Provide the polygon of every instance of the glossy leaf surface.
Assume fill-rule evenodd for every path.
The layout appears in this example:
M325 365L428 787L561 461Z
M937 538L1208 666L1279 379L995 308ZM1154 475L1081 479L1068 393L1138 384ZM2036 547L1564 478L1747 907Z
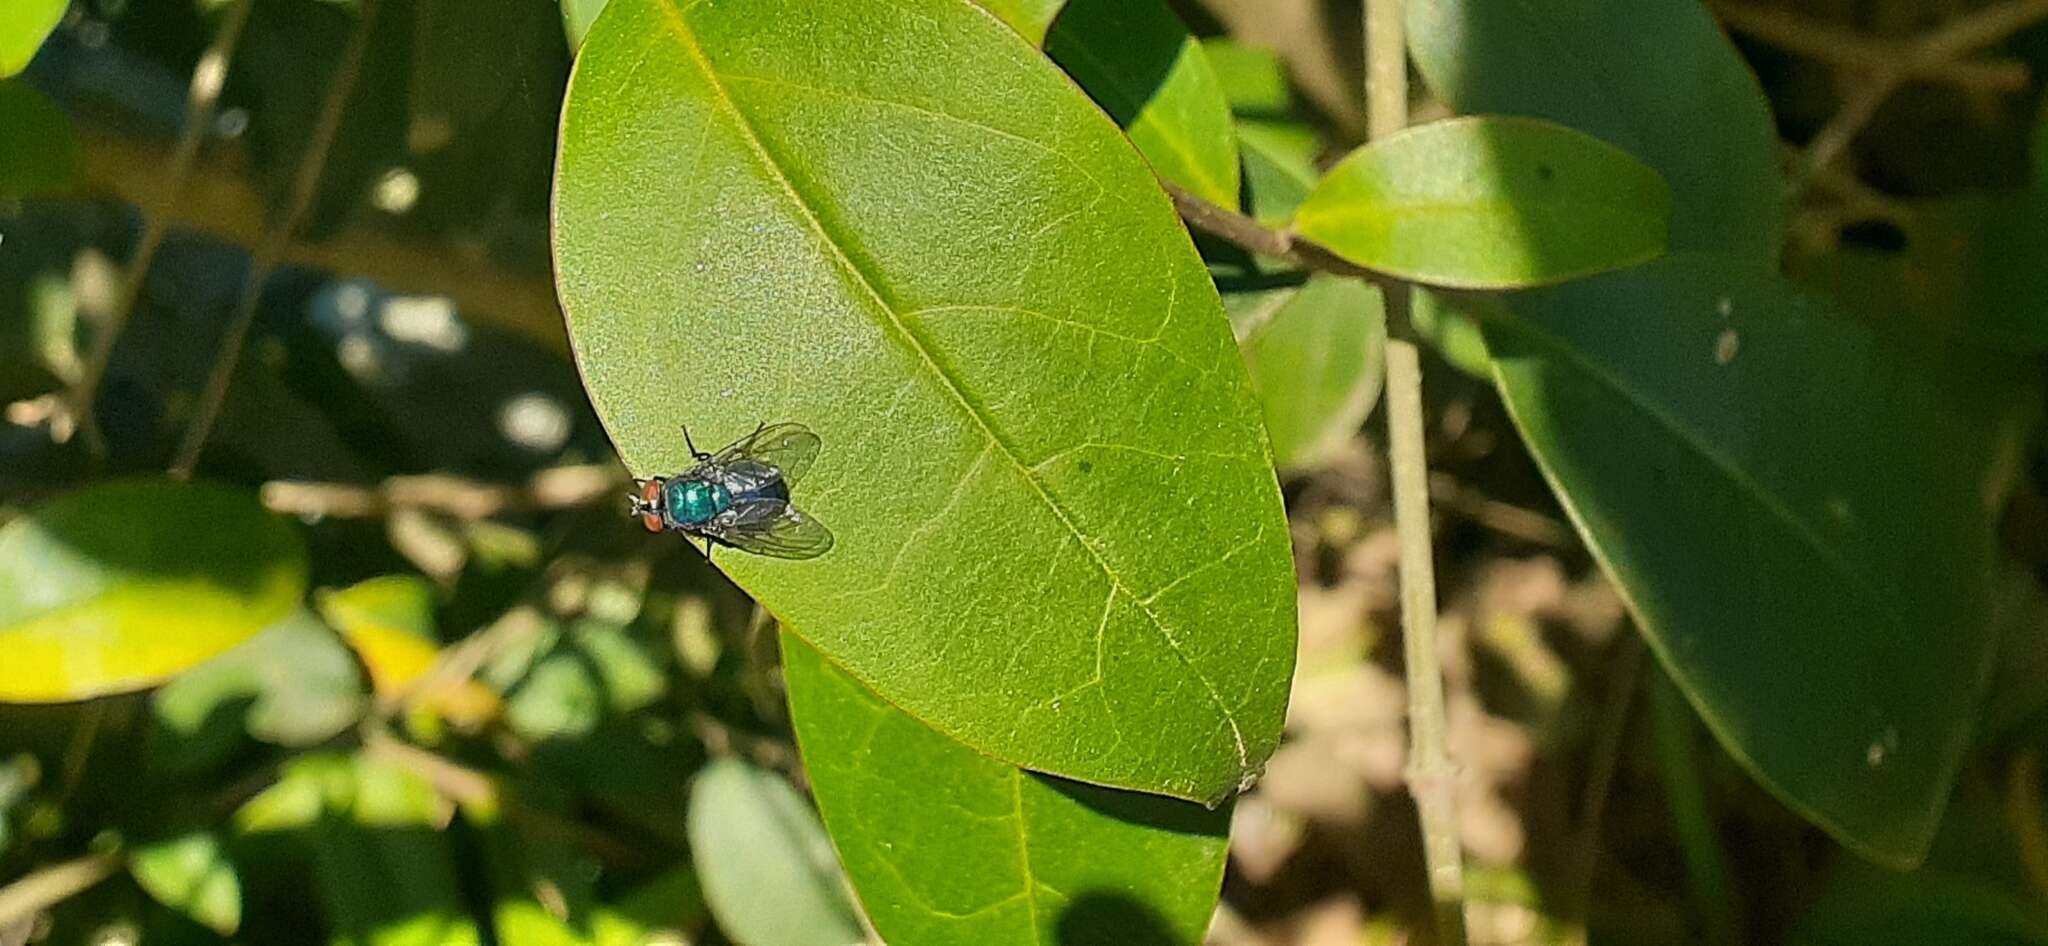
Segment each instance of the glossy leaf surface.
M810 779L842 860L878 932L891 943L1055 944L1199 941L1214 907L1224 863L1228 813L1181 801L1088 786L1032 774L974 752L900 712L830 665L819 653L785 632L782 647L792 715Z
M1542 3L1503 3L1492 0L1422 0L1407 5L1411 54L1432 91L1458 112L1517 114L1549 119L1590 134L1631 153L1661 174L1670 188L1673 214L1671 250L1723 252L1763 270L1774 265L1784 226L1776 131L1759 83L1702 4L1689 2L1614 3L1603 0L1548 0Z
M1651 645L1725 746L1783 799L1866 857L1908 864L1924 851L1970 733L1993 646L1989 615L1990 513L1982 489L1993 443L1936 372L1889 350L1846 314L1739 264L1690 255L1518 298L1513 318L1485 323L1498 382L1517 425L1578 528L1620 587Z
M1384 331L1383 301L1379 290L1359 280L1316 273L1304 286L1249 294L1226 300L1240 334L1244 359L1260 399L1276 462L1283 470L1309 466L1356 432L1378 400L1382 378Z
M842 892L843 880L822 826L807 802L777 774L731 758L712 763L697 775L690 793L688 832L705 898L724 931L740 943L797 946L840 946L865 940L857 914Z
M559 286L587 388L619 451L636 474L670 473L689 465L679 426L721 443L768 421L801 421L822 436L824 449L794 498L838 535L831 553L802 563L722 553L715 562L841 666L898 707L976 749L1013 763L1094 783L1218 800L1257 770L1278 739L1293 654L1293 584L1285 521L1254 398L1207 274L1147 164L1067 77L998 21L958 0L757 1L678 7L664 0L613 0L587 40L568 96L557 182L555 243Z
M48 36L61 21L69 5L68 0L9 0L5 7L0 9L0 79L12 76L26 67Z
M1296 212L1295 229L1354 263L1423 283L1464 288L1510 288L1554 283L1649 260L1663 251L1670 219L1670 196L1657 174L1621 150L1559 124L1524 118L1486 117L1454 119L1414 127L1359 148L1332 169Z
M0 528L0 654L0 701L34 702L74 700L150 687L243 642L288 613L304 594L307 567L300 538L293 526L268 514L252 494L225 486L141 479L109 482L52 501Z
M1161 177L1212 203L1233 208L1238 205L1240 170L1230 105L1202 47L1161 0L1067 0L1045 41L1046 52L1108 112Z

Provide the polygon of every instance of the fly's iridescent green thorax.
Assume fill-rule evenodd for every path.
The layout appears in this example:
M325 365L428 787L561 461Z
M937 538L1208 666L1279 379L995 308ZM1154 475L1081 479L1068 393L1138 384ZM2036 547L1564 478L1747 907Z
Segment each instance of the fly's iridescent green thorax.
M732 505L732 497L729 490L719 483L681 478L671 479L665 486L664 493L669 518L679 525L692 526L705 524Z

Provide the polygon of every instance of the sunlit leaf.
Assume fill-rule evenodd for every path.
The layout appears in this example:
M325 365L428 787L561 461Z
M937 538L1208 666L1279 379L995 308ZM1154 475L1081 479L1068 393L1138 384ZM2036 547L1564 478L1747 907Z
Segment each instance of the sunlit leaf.
M268 514L250 493L221 485L141 479L105 483L56 499L0 528L0 655L0 702L64 701L149 688L251 637L289 612L304 594L307 567L300 538L294 527Z
M1000 23L958 0L754 0L680 7L665 0L614 0L584 46L567 101L554 210L558 284L591 400L636 474L672 473L690 464L679 429L687 421L699 443L725 442L767 421L803 422L825 443L794 499L838 536L829 554L795 563L724 551L713 559L757 599L878 694L968 745L1006 761L1091 782L1216 801L1256 772L1278 739L1293 656L1294 594L1286 526L1254 399L1209 279L1151 169L1069 79Z
M1213 910L1224 861L1229 812L1160 797L1096 788L1025 773L945 738L874 696L793 635L784 634L783 646L791 709L810 779L838 850L878 932L889 942L1007 944L1198 942Z
M1380 291L1361 280L1318 274L1301 287L1247 294L1225 300L1240 326L1242 353L1261 403L1276 462L1284 470L1311 465L1356 432L1377 401L1380 391L1385 322Z
M606 0L559 0L565 33L572 51L579 49L590 27L604 8Z
M1492 0L1431 0L1407 4L1409 43L1414 59L1433 93L1459 112L1517 114L1549 119L1583 131L1631 153L1662 175L1671 190L1671 250L1722 252L1759 270L1775 269L1784 218L1777 131L1756 77L1720 30L1706 4L1687 2L1615 3L1608 0L1547 0L1541 3L1503 3Z
M1995 636L1988 619L1992 533L1985 473L1996 451L1995 437L1966 407L1965 383L1893 351L1840 311L1739 263L1689 255L1517 298L1512 318L1484 322L1498 382L1511 414L1572 519L1629 603L1648 641L1724 746L1782 799L1860 853L1889 864L1910 864L1923 854L1972 729Z
M1045 40L1046 50L1124 130L1159 175L1209 202L1231 208L1237 207L1240 169L1229 103L1201 47L1162 0L1067 0Z
M495 692L470 679L438 683L423 680L443 656L435 628L432 587L421 576L396 575L370 579L348 588L320 594L316 602L321 613L358 654L369 673L377 700L390 701L406 698L462 727L472 728L497 715L501 704ZM424 685L432 689L415 694L414 689Z
M208 831L196 831L139 846L130 857L130 870L140 886L161 903L224 935L233 935L240 925L243 905L240 881L234 864L228 858L216 835Z
M737 760L725 758L702 769L691 788L688 826L691 848L706 899L721 928L737 942L751 946L843 946L865 940L856 911L843 892L844 882L825 834L810 806L778 775Z
M1334 167L1296 212L1295 229L1354 263L1424 283L1464 288L1508 288L1555 283L1652 259L1663 251L1670 219L1670 196L1658 175L1621 150L1561 125L1525 118L1483 117L1449 120L1418 126L1363 146Z
M47 37L61 21L68 6L68 0L10 0L0 11L0 80L13 75L26 67Z
M1033 45L1043 45L1048 30L1066 0L975 0L981 5L1015 30Z

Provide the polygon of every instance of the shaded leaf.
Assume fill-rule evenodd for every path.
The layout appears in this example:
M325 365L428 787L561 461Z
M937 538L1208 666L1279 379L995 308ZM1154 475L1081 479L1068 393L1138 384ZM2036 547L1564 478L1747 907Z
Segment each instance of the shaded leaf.
M233 935L241 924L242 894L239 876L216 835L208 831L197 831L139 846L130 857L130 869L138 884L159 902L224 935Z
M1576 284L1518 296L1511 319L1484 322L1499 385L1517 426L1596 556L1621 588L1650 644L1724 746L1780 797L1856 851L1889 864L1912 864L1928 843L1972 726L1994 642L1988 619L1991 518L1984 486L1996 443L1936 368L1892 352L1852 318L1745 265L1690 255Z
M1491 377L1491 360L1476 312L1483 309L1498 315L1504 311L1497 299L1489 299L1478 294L1451 294L1423 289L1412 294L1410 322L1416 333L1452 366L1474 377L1486 379Z
M1701 3L1613 3L1602 0L1549 0L1543 3L1499 3L1492 0L1431 0L1407 5L1410 50L1431 91L1459 112L1520 114L1557 121L1624 149L1658 172L1671 189L1671 251L1719 251L1759 269L1774 268L1784 225L1775 126L1757 80Z
M287 523L267 513L251 493L221 485L138 479L103 483L50 502L0 528L0 654L0 701L33 702L74 700L150 687L235 646L285 615L304 594L307 567L299 534Z
M1316 131L1294 115L1286 74L1276 54L1225 38L1204 39L1202 49L1213 65L1236 120L1239 151L1243 166L1244 187L1252 215L1261 222L1275 227L1287 222L1321 177L1315 163L1324 146Z
M571 51L579 49L589 29L605 6L606 0L559 0L564 29Z
M698 774L691 789L688 822L689 840L704 894L723 931L745 946L843 946L865 940L855 908L844 898L842 878L823 829L809 805L777 774L731 758L711 763Z
M1159 176L1214 204L1234 208L1238 205L1239 162L1228 100L1201 47L1162 0L1067 0L1045 39L1045 49L1125 131Z
M1670 196L1656 173L1622 151L1565 126L1527 118L1477 116L1417 126L1359 148L1332 169L1296 212L1295 229L1354 263L1423 283L1464 288L1510 288L1559 282L1648 260L1663 252L1670 219Z
M1787 941L1795 946L1913 946L1935 942L1989 946L2048 946L2048 922L2043 921L2039 901L2024 899L1971 876L1928 871L1903 876L1851 864L1830 883L1826 893L1801 920Z
M1155 919L1160 942L1198 942L1213 910L1223 869L1229 813L1186 802L1086 786L1030 774L974 752L888 705L787 632L782 644L791 710L808 773L831 835L877 930L887 941L904 943L1053 944L1151 942L1127 923L1133 912ZM1132 908L1119 913L1086 906L1100 900L1120 900Z
M7 135L0 142L0 199L13 200L64 193L79 181L83 164L83 153L69 120L61 108L23 80L0 80L0 128L7 128Z
M15 75L28 65L44 41L61 21L68 6L68 0L9 0L5 7L0 9L0 79Z
M694 868L685 865L662 874L626 894L617 901L599 906L592 927L592 939L596 946L641 946L658 941L667 941L690 935L705 923L708 913Z
M975 0L983 7L988 10L1034 45L1043 45L1049 28L1067 0Z
M151 707L165 742L158 745L158 758L188 772L219 762L247 736L282 746L310 746L338 733L357 719L365 707L361 675L347 648L314 616L302 608L243 644L178 676L154 695Z
M1144 161L1055 68L984 13L948 0L822 4L761 0L678 8L663 0L614 0L586 43L567 102L556 196L556 271L586 386L627 464L642 475L689 465L678 425L688 420L700 441L724 441L765 421L800 421L821 434L825 448L795 498L839 537L829 555L799 563L722 553L715 561L769 609L885 698L980 752L1081 780L1214 801L1256 771L1278 739L1293 653L1293 583L1285 523L1253 396L1204 268Z
M1240 345L1261 404L1276 463L1284 470L1309 466L1357 432L1379 398L1382 377L1384 333L1383 302L1379 291L1363 281L1317 273L1298 289L1281 289L1226 299L1236 322L1238 311L1247 310Z

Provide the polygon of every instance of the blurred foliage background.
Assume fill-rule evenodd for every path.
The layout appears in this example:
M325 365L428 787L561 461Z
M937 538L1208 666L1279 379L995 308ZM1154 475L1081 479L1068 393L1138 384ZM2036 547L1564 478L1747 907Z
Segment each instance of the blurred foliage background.
M155 691L78 703L0 706L0 942L713 943L784 935L759 908L703 894L754 877L760 904L800 904L813 928L862 935L808 808L780 692L772 626L685 543L648 535L622 514L624 477L580 391L548 275L548 177L572 44L596 4L574 0L77 0L23 72L0 87L0 520L111 477L173 468L244 487L303 528L257 566L302 561L305 596L250 643ZM1904 876L1861 863L1762 792L1716 747L1639 646L1622 609L1522 449L1456 325L1435 334L1429 401L1452 721L1478 942L2047 942L2048 751L2048 457L2036 438L2015 455L2020 486L2005 515L2007 643L1979 748L1964 768L1930 865ZM1978 43L1922 57L1945 23L1988 6L1956 0L1762 0L1711 5L1765 84L1796 186L1788 269L1903 320L1968 320L1996 308L2002 330L2039 336L2048 314L2048 205L2025 186L2048 155L2039 105L2048 59L2048 9L2026 2ZM1412 806L1405 793L1392 524L1377 416L1305 456L1285 482L1301 580L1301 662L1287 740L1259 787L1237 805L1217 943L1402 942L1429 912ZM1277 52L1291 79L1278 102L1325 161L1363 139L1357 5L1313 0L1208 0L1177 5L1195 32ZM183 525L202 534L233 518L205 513Z

